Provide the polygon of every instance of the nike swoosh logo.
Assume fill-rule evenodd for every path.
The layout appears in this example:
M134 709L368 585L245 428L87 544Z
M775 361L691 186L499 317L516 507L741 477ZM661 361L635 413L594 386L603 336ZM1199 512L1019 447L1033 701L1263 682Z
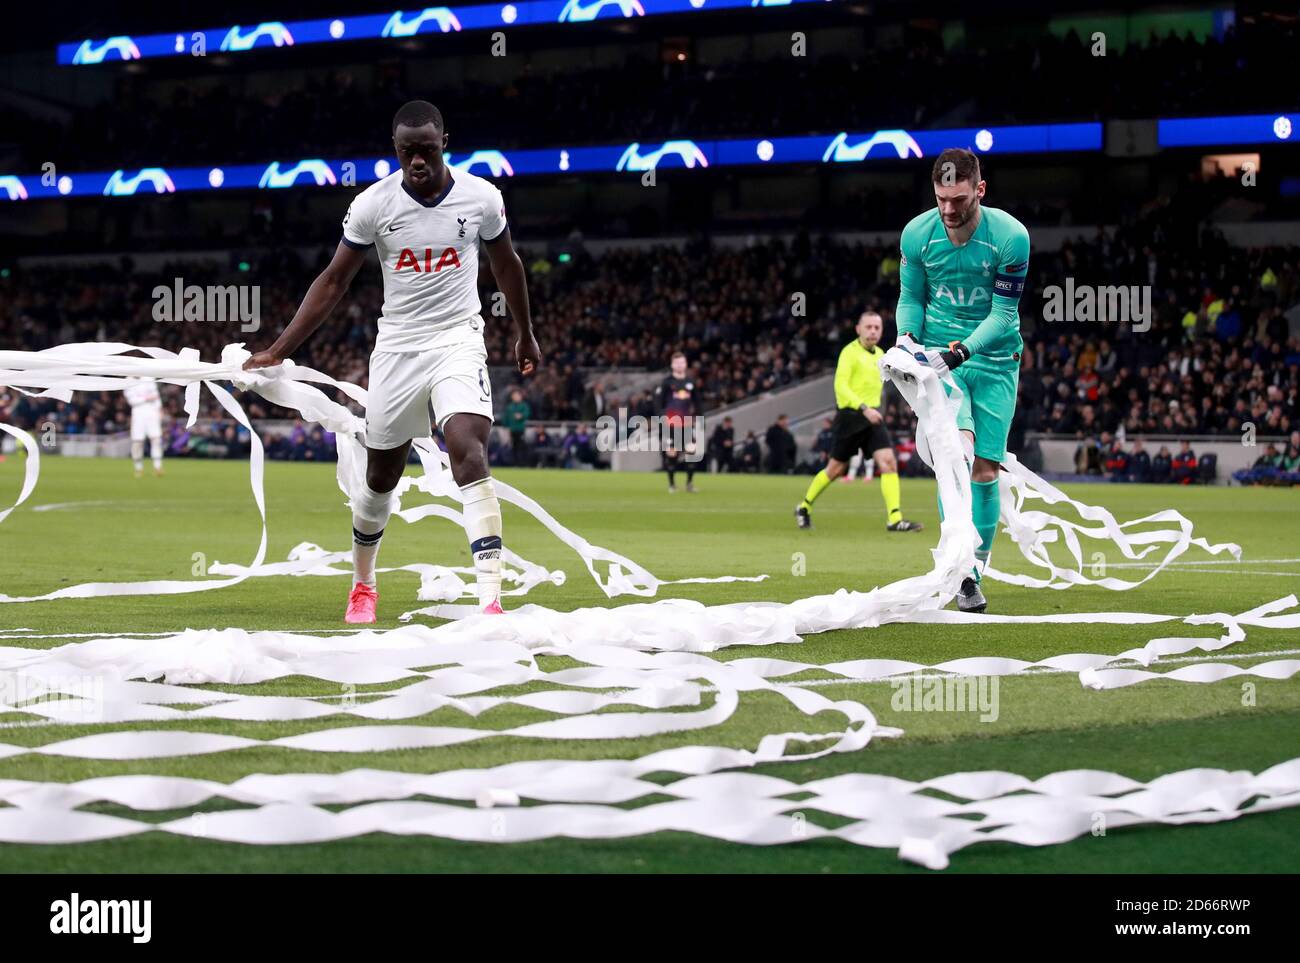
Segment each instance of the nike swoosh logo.
M399 225L394 224L390 226L388 233L392 233L399 229Z

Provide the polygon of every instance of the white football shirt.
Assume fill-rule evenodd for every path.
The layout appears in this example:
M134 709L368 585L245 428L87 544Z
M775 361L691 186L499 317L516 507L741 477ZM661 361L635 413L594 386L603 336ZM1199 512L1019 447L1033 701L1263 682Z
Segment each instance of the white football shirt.
M343 221L343 242L356 249L375 246L382 267L384 299L374 350L389 352L418 352L430 348L438 335L482 311L477 287L479 240L496 241L508 226L501 192L487 180L465 171L451 170L447 190L430 201L424 201L406 187L400 169L362 191L353 200Z
M159 392L156 383L149 381L134 381L123 388L123 393L128 403L133 409L142 406L149 406L160 407L161 401Z

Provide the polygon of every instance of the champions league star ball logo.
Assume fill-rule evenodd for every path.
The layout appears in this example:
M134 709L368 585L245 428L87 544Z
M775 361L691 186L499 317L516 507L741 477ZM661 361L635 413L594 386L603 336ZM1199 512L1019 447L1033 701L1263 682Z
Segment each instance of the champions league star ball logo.
M28 199L28 193L26 187L18 177L11 175L0 176L0 191L3 191L9 200L23 200Z
M338 182L329 165L322 159L306 159L285 170L281 170L278 162L273 162L264 170L257 187L275 189L293 186L300 175L309 174L314 180L317 186L332 185Z
M833 138L823 155L823 162L855 162L865 160L873 147L883 144L892 148L898 158L922 157L923 153L919 145L909 132L901 130L879 130L863 141L850 147L847 143L848 135L845 131Z
M692 140L675 140L664 142L659 148L642 153L640 144L635 142L629 145L621 156L616 166L616 171L648 171L656 168L665 156L677 156L686 168L708 167L708 160L704 153Z
M223 39L219 49L228 52L237 52L251 50L261 39L268 39L273 47L293 46L294 38L284 24L279 22L265 22L254 27L247 33L243 33L241 28L237 25L231 28Z
M433 23L441 33L458 32L462 30L461 23L451 10L445 7L426 8L408 20L400 10L392 14L382 31L381 37L407 37L417 35L426 23Z
M581 0L568 0L558 18L559 22L586 22L594 20L607 8L612 6L617 8L619 16L626 18L645 16L645 12L639 0L589 0L585 3Z
M472 172L472 167L481 166L486 168L489 177L514 177L514 169L504 154L496 150L478 150L473 152L463 160L452 162L450 152L445 156L450 167L458 171Z
M136 193L142 184L149 184L157 194L175 192L174 182L163 168L145 168L128 178L123 170L113 171L103 191L104 196L130 196Z
M141 59L141 52L130 36L114 36L97 44L90 40L83 40L72 58L73 65L92 64L101 64L109 53L115 53L123 61Z

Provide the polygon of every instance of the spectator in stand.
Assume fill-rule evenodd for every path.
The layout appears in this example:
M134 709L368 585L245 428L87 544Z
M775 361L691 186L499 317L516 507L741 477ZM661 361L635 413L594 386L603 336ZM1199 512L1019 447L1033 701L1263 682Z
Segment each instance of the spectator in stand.
M1141 438L1133 442L1132 451L1129 456L1128 473L1128 480L1137 483L1145 483L1151 480L1152 463L1150 455L1145 449Z
M761 446L754 432L750 431L746 436L745 441L740 453L740 471L745 472L758 472L761 466L762 456Z
M1074 460L1076 473L1083 475L1100 475L1102 471L1102 447L1096 436L1089 436L1082 439L1076 449Z
M832 426L833 422L831 418L825 418L811 449L813 460L817 465L819 470L824 467L829 459L832 445Z
M1267 444L1263 453L1255 462L1253 467L1257 469L1277 469L1281 467L1281 455L1274 443L1271 442Z
M797 448L794 438L788 427L788 417L782 413L766 432L766 442L768 454L767 465L768 472L779 474L790 474L794 468Z
M715 427L708 444L709 457L712 463L714 472L731 472L736 469L733 463L734 431L734 425L731 416L725 416L721 424Z
M1152 473L1151 480L1156 483L1164 483L1170 481L1172 466L1172 459L1168 447L1162 445L1152 461Z
M564 460L564 467L573 468L580 465L587 466L594 466L596 461L595 452L591 434L587 425L581 424L572 429L566 437L562 445Z
M1300 472L1300 429L1291 433L1288 446L1279 457L1279 468L1285 473L1292 475Z
M525 398L522 390L515 388L510 391L509 401L504 412L504 425L509 433L514 465L523 467L529 464L527 445L525 439L527 423L532 413L531 406Z
M585 421L594 422L607 412L609 400L603 382L595 381L584 395L581 407L581 416Z
M1105 473L1111 482L1124 482L1128 480L1130 465L1129 455L1124 450L1120 441L1112 439L1104 450L1104 463Z
M532 449L537 467L560 467L561 448L557 440L546 430L545 426L539 426L534 434L532 442Z
M1197 472L1197 459L1189 441L1183 440L1180 444L1180 451L1172 459L1170 480L1175 483L1182 484L1190 484L1196 480Z

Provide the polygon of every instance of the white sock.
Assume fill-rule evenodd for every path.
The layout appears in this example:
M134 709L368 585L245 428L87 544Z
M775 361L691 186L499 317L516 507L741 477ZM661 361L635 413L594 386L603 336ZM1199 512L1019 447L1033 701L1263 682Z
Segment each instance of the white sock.
M138 473L143 470L144 447L144 441L131 441L131 455L135 469Z
M150 448L153 465L156 471L160 471L162 467L163 457L163 452L161 438L150 438Z
M373 588L376 584L375 567L381 539L392 510L392 492L380 493L372 491L364 481L361 490L353 499L353 544L354 582L364 584Z
M499 503L492 480L488 477L462 487L463 509L476 575L480 607L486 607L500 599L501 575L502 521Z

